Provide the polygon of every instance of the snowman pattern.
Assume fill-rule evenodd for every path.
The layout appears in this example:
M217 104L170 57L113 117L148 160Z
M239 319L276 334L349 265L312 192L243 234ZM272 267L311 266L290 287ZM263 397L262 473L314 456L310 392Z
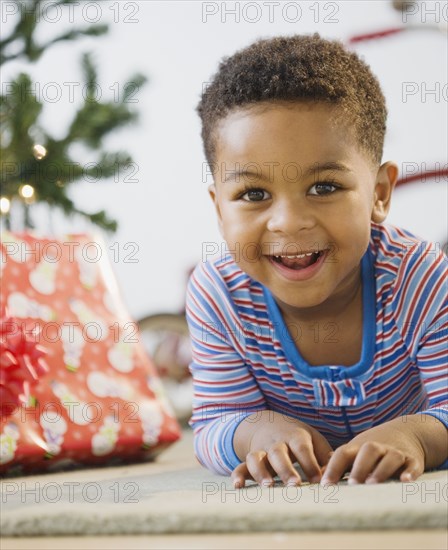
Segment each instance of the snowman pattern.
M115 344L108 349L107 355L109 362L114 369L120 372L124 373L128 373L132 371L134 367L133 356L133 349L132 344L120 341Z
M104 423L96 434L92 438L92 454L96 456L103 456L112 452L118 439L118 433L120 429L120 423L115 421L114 416L110 415L105 418Z
M33 318L37 318L42 320L48 322L56 318L55 312L49 307L30 299L24 294L20 292L13 292L8 296L7 304L9 315L13 317L24 318L28 317Z
M131 395L128 387L121 382L98 371L88 373L86 381L88 387L91 392L98 397L102 398L107 397L117 397L123 399L129 399Z
M36 268L29 273L29 280L32 287L41 294L49 295L55 293L56 283L56 273L58 268L57 263L46 258L44 258L37 264Z
M97 274L97 269L95 264L91 262L86 261L84 257L82 249L77 248L75 254L75 259L78 265L79 271L79 278L82 285L88 290L92 290L96 284Z
M4 430L0 436L0 465L5 464L13 460L17 446L17 442L19 438L19 431L17 426L14 422L10 422L4 426Z
M69 305L72 312L77 316L80 323L84 325L84 329L86 332L86 337L92 341L100 341L106 339L108 334L106 325L102 319L93 313L82 300L74 298L69 299Z
M154 400L150 401L146 401L139 406L139 416L142 423L143 433L143 444L148 447L157 443L163 420L163 416L158 403Z
M81 331L78 327L64 325L61 329L61 337L64 354L63 357L64 362L67 369L72 372L76 372L80 366L82 353L85 345L85 341Z
M66 385L57 381L52 381L51 386L52 390L56 397L58 397L60 401L66 410L69 417L72 422L78 425L85 425L89 423L89 418L85 417L84 414L87 410L88 404L82 401L70 392Z
M49 410L40 416L40 424L43 430L43 434L47 445L48 456L54 456L60 453L64 439L64 435L67 430L67 424L58 411L53 410Z

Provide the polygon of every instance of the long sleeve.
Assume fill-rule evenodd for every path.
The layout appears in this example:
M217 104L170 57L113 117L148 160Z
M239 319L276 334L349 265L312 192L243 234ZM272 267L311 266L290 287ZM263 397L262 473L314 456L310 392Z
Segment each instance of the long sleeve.
M427 395L426 407L419 413L434 417L448 427L448 260L442 252L434 250L434 245L427 243L419 243L408 250L403 260L403 270L399 277L402 291L396 297L395 309L402 336L419 370ZM448 460L438 467L448 468Z
M202 465L219 474L228 475L240 462L233 448L233 439L234 433L240 422L249 415L266 407L264 398L245 362L245 345L244 328L238 315L227 286L214 266L207 264L200 264L191 276L187 292L186 311L192 345L192 362L190 366L194 385L193 414L190 423L194 430L195 453Z
M428 414L435 417L443 423L448 428L448 366L447 362L448 348L448 309L445 300L445 305L434 319L432 323L428 328L422 340L421 346L417 354L417 363L428 394L428 406L421 414Z

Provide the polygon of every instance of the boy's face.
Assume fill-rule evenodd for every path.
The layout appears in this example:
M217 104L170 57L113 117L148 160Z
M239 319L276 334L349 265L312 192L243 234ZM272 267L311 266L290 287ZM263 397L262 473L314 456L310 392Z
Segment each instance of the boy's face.
M360 261L368 246L371 221L382 222L388 211L390 194L397 177L397 166L388 162L378 170L352 139L350 129L334 123L334 108L326 105L297 103L286 105L268 103L249 109L234 110L220 122L216 134L216 166L214 184L208 188L217 210L220 229L230 251L243 271L270 289L280 305L298 314L303 310L323 313L332 307L344 306L360 284Z

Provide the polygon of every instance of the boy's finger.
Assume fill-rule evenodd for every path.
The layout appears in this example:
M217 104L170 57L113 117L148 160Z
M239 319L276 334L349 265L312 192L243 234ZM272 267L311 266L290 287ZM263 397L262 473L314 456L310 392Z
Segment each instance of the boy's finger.
M326 470L329 462L331 458L334 453L334 451L332 451L328 454L328 458L327 461L321 468L321 472L323 475Z
M231 474L231 479L233 484L235 488L243 488L245 485L245 479L253 479L249 472L247 466L246 462L243 462L234 469Z
M331 457L321 481L321 485L325 485L338 482L346 471L349 470L355 459L359 448L360 447L355 446L343 445L335 451Z
M269 449L268 456L269 463L285 485L298 485L302 481L300 476L294 467L290 457L289 449L286 443L282 442L274 445Z
M353 463L348 481L349 484L364 483L369 475L373 473L382 462L387 454L387 449L381 445L378 444L362 445L359 450ZM384 465L386 473L387 471L388 473L390 466L389 460Z
M319 482L321 478L321 469L314 453L311 437L309 440L294 440L290 442L290 448L308 479L311 483Z
M331 457L334 452L332 448L325 437L321 434L316 431L311 434L314 453L318 462L322 466L327 465Z
M357 479L359 482L374 483L382 482L394 476L401 468L406 461L405 455L399 451L394 449L391 449L385 453L374 469L372 466L372 472L368 479L366 479L367 475L363 471L361 476Z
M274 482L274 480L270 469L268 463L267 453L264 451L256 451L249 453L246 457L246 462L249 473L256 482L261 486L271 486Z
M409 458L406 462L406 466L400 476L400 481L405 482L410 482L415 481L418 477L424 473L424 466L418 459L414 458Z

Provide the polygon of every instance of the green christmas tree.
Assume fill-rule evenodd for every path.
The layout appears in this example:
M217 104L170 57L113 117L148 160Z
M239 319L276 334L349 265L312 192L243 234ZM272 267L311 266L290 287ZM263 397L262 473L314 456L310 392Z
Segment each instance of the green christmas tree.
M74 111L72 121L62 139L56 139L47 133L41 122L42 101L31 92L34 84L29 75L22 73L8 83L4 83L0 100L1 148L1 204L7 227L9 227L9 205L13 200L22 202L25 211L24 222L26 227L33 228L31 205L38 202L45 202L51 207L61 208L66 215L80 214L95 224L109 231L116 231L117 222L109 218L104 210L96 212L87 212L77 207L67 194L69 186L82 178L96 180L109 177L131 167L132 158L125 152L106 152L103 147L104 138L112 132L136 120L138 114L129 108L128 98L147 81L141 74L135 74L123 87L123 92L118 101L101 101L97 98L98 76L90 54L86 53L82 56L83 90L83 103L79 109ZM85 28L72 30L53 39L42 45L38 45L35 40L36 29L42 21L42 0L22 1L16 0L19 16L16 24L9 36L0 40L0 66L17 59L24 59L31 63L36 62L47 49L62 41L72 41L83 36L100 36L108 31L107 25L90 25ZM75 143L84 145L97 154L97 161L85 166L70 155L70 148ZM52 3L62 9L75 0L58 0Z

